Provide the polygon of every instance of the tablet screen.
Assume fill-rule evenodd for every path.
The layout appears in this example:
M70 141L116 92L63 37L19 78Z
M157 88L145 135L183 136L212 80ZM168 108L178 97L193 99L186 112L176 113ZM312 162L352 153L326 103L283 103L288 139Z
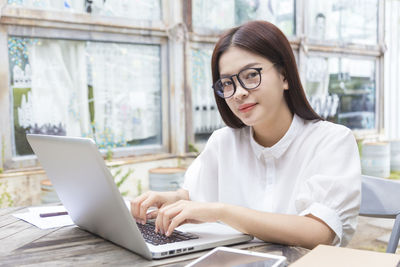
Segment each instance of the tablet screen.
M279 266L283 259L278 259L271 257L265 256L261 256L242 253L233 252L231 251L217 250L190 266L197 267L230 267L234 266L237 267L270 267Z

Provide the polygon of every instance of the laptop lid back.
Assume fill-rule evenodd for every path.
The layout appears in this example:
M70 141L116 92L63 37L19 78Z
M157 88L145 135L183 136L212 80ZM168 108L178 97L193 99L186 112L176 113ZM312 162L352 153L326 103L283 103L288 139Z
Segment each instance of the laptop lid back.
M125 204L110 172L107 168L102 157L93 140L85 138L38 135L27 134L27 139L52 183L59 197L75 224L84 229L122 246L139 254L151 260L151 254L138 229L135 222Z

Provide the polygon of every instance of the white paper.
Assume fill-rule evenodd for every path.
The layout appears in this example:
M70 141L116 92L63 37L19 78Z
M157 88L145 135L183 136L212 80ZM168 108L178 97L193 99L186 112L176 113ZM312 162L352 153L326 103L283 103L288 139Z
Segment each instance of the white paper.
M62 206L47 206L45 207L35 207L29 208L28 212L24 213L12 214L16 217L34 225L42 229L46 229L60 227L64 226L75 225L74 224L69 215L64 215L48 217L43 218L39 215L45 213L62 212L67 210Z
M13 214L13 216L23 220L36 226L39 228L44 229L54 228L66 226L75 225L69 215L63 215L47 217L40 217L40 214L47 213L62 212L66 211L65 207L61 205L62 206L56 206L34 207L28 208L29 212L23 213ZM130 212L130 200L124 197L124 202Z

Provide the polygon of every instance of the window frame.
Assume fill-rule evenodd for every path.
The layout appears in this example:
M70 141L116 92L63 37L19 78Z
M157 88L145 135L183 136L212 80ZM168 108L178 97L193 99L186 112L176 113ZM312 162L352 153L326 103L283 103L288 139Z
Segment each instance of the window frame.
M162 17L160 21L141 21L124 18L100 16L82 13L74 13L62 11L51 11L32 9L16 6L12 6L3 0L0 4L0 55L8 60L0 68L0 75L2 79L0 83L0 111L2 115L0 119L1 134L0 139L2 152L0 166L9 170L38 167L37 157L33 155L25 155L21 156L15 155L15 140L13 122L13 112L8 55L8 40L10 36L30 38L42 38L58 40L86 41L128 44L145 44L158 45L160 49L161 115L160 121L161 133L161 144L125 147L112 149L113 157L117 158L150 154L162 154L169 153L171 149L170 140L169 112L170 108L169 93L169 50L170 42L165 21L168 17L168 8L166 0L161 0ZM107 152L106 148L99 151L105 156Z
M385 14L381 12L382 8L383 1L377 0L378 8L376 13L377 17L377 21L378 25L376 25L377 35L376 44L372 45L368 45L348 42L328 40L322 40L307 38L307 42L311 44L316 44L317 46L324 47L328 48L337 46L342 47L348 47L357 49L358 48L364 52L368 52L368 50L372 50L379 51L380 45L380 35L381 31L380 26L380 18ZM302 1L304 6L304 13L303 25L302 29L305 36L309 36L307 25L308 21L312 16L309 16L307 11L310 10L309 5L311 0L296 0L298 1Z
M374 113L375 111L375 124L374 129L356 129L351 131L357 136L372 135L376 134L376 129L379 128L379 119L381 111L382 110L380 101L378 101L380 98L380 93L378 89L379 79L379 75L378 70L380 67L380 62L379 58L373 56L365 55L350 54L322 51L314 50L307 53L307 57L323 57L330 58L328 57L338 58L342 58L364 60L370 60L374 62L375 66L375 108ZM306 85L306 76L305 78L306 73L307 63L302 65L303 72L302 73L303 77L302 80Z
M196 135L194 127L193 110L193 88L191 87L192 81L192 70L193 66L191 54L194 48L195 49L200 49L205 48L208 46L214 47L216 40L217 42L217 38L215 38L215 43L211 42L207 39L200 41L194 41L190 40L188 43L187 59L186 60L187 71L188 75L187 74L188 85L190 88L189 93L190 91L190 103L191 104L187 103L190 108L187 113L188 119L193 127L188 127L188 131L190 128L190 132L189 139L191 144L199 145L199 142L196 142L195 135ZM209 81L209 83L207 83L207 87L203 90L208 90L212 93L213 92L212 85L212 81Z
M6 0L0 0L0 58L8 58L8 38L10 33L16 33L22 37L53 38L66 37L70 40L95 41L110 41L133 44L147 42L153 44L159 44L161 48L161 65L162 145L154 147L131 147L115 149L113 157L138 156L145 154L152 154L166 153L170 156L177 155L181 156L188 151L189 143L194 144L194 127L192 113L191 76L190 47L203 43L214 45L218 39L218 35L214 33L201 35L193 32L192 25L192 0L182 0L178 1L160 0L161 14L161 19L156 21L147 21L116 17L112 17L62 11L49 11L9 5ZM293 50L296 55L297 64L303 84L305 84L305 62L308 54L320 53L330 55L372 57L376 58L376 128L372 130L353 130L356 138L373 138L383 134L384 118L383 107L384 99L384 86L383 88L385 46L384 42L385 2L378 0L378 10L377 41L376 45L349 44L338 42L315 42L306 38L306 24L308 0L294 0L294 35L288 37ZM12 107L10 92L9 65L8 60L0 66L0 130L0 166L12 171L27 167L36 167L38 163L34 155L13 157L10 148L14 140L12 122ZM183 24L183 31L186 36L180 41L171 33L176 25ZM201 148L204 144L195 144Z
M310 4L308 0L294 0L294 35L288 37L289 42L296 57L298 68L303 86L305 86L306 78L305 80L306 62L308 54L315 55L315 53L329 56L337 56L361 58L375 58L375 79L376 84L375 99L375 110L376 120L374 129L352 130L357 139L368 138L373 138L382 134L384 117L383 110L383 99L384 95L383 82L383 77L384 73L383 66L383 61L385 49L384 40L384 1L377 0L378 4L377 17L377 43L374 45L368 45L339 42L323 42L307 38L307 29L308 5ZM197 43L204 43L215 44L219 37L213 32L206 34L194 33L192 26L192 0L185 1L183 10L185 21L188 26L189 34L189 47L193 46ZM187 109L188 123L188 140L193 143L195 139L194 128L194 124L192 114L192 105ZM191 73L189 67L191 65L189 56L187 59L187 73ZM191 77L188 77L188 91L191 92L190 83ZM203 147L203 143L196 143L196 146Z
M339 56L357 58L375 58L376 67L375 72L376 85L375 100L376 106L375 108L376 120L374 129L352 130L353 133L357 139L371 138L375 138L382 134L383 130L384 112L383 99L384 97L383 74L384 76L383 63L385 49L384 40L384 1L377 0L378 4L377 17L377 41L375 45L370 45L356 44L337 41L323 42L306 38L307 32L307 27L306 22L309 0L296 0L296 4L300 2L299 6L303 8L300 10L296 10L296 14L303 17L298 19L302 23L301 27L296 27L299 31L296 36L300 36L300 51L301 64L299 64L300 68L300 77L304 86L306 81L305 77L306 65L302 63L307 59L307 53L314 55L318 53L325 55Z

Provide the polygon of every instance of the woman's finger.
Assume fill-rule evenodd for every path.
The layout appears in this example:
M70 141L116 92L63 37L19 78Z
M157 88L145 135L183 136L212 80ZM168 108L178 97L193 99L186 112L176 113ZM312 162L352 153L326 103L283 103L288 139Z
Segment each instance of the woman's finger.
M151 195L141 203L140 208L139 217L142 221L142 223L146 223L147 217L147 212L150 207L154 205L157 201L156 196L152 195Z
M170 236L175 228L179 226L184 223L187 219L187 215L185 211L184 213L183 211L181 212L171 220L169 225L166 231L166 236Z
M155 223L155 232L158 233L158 232L162 233L161 229L163 215L165 211L165 207L163 207L159 209L158 212Z
M166 210L163 215L162 222L162 230L164 234L165 234L170 224L171 220L175 217L181 212L184 207L183 207L180 205L175 205L173 206L168 206Z
M143 201L148 197L148 193L146 193L136 198L132 201L131 202L131 213L135 219L139 218L140 214L140 206Z
M157 217L158 213L158 209L151 211L146 214L147 221L148 220L155 219Z

